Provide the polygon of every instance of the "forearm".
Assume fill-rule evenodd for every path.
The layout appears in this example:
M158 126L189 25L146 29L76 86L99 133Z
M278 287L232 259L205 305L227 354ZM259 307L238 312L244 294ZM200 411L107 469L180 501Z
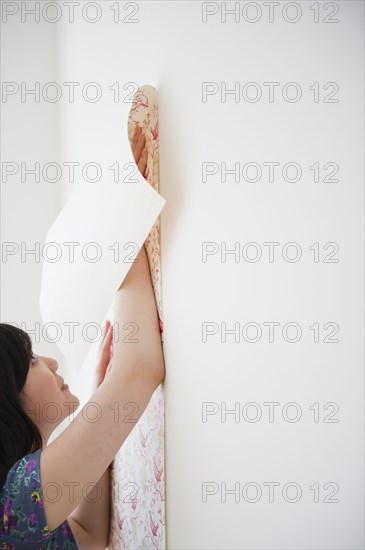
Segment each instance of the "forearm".
M150 286L152 288L147 256L144 244L143 243L140 249L126 276L120 286L118 291L127 287L132 284L140 284L145 288Z
M114 299L114 307L112 324L114 325L113 352L113 370L121 365L122 370L144 368L144 375L146 365L151 365L151 372L162 373L163 369L163 357L159 324L157 309L145 247L142 245L141 249L120 287Z

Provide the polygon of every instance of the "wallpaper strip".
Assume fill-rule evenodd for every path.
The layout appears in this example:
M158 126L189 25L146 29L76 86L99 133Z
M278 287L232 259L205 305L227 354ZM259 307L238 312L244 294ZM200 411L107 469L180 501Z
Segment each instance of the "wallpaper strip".
M129 549L162 550L166 549L164 437L164 387L162 383L155 391L147 408L117 454L111 468L111 492L112 496L111 509L111 528L109 542L109 550ZM157 93L154 87L145 85L139 88L134 97L128 120L128 137L131 144L137 122L145 134L148 157L146 179L155 191L159 194L159 154ZM159 215L145 241L145 245L160 323L161 340L163 344L163 327L160 240L160 217Z

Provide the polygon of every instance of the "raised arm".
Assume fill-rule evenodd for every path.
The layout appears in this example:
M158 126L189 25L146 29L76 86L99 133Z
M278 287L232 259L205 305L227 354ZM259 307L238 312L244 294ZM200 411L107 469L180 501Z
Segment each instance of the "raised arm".
M115 328L118 324L118 333L114 332L112 367L103 382L66 429L50 444L42 451L40 460L41 482L44 497L46 488L47 498L44 499L44 508L49 531L53 530L63 522L79 503L92 489L91 483L96 483L108 466L144 411L156 389L164 378L164 363L157 310L145 249L143 245L115 297ZM87 408L90 403L97 404L91 407L90 417L95 418L95 406L99 412L97 421L88 421ZM124 329L125 323L132 323L136 330L133 336L127 337L132 331ZM54 487L55 482L58 492Z

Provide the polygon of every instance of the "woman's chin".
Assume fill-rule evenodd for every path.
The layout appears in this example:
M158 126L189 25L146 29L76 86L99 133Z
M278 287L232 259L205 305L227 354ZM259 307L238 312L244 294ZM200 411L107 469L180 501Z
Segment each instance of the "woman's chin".
M71 392L70 388L67 388L63 390L62 391L65 397L70 398L70 396L72 397L72 401L77 403L80 404L80 400L79 399L76 395Z

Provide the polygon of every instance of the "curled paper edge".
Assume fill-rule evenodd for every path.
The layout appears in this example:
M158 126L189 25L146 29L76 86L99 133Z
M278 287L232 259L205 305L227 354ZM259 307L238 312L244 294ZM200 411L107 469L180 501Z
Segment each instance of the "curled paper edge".
M125 235L125 243L134 243L140 249L167 202L148 182L138 170L129 142L128 130L124 132L123 155L127 162L134 164L136 171L131 177L131 182L119 184L106 182L93 184L83 182L79 183L49 229L45 239L45 245L55 242L101 242L105 244L105 249L115 241L119 242L118 235ZM71 367L79 372L96 336L96 331L89 328L90 332L81 333L85 325L95 323L100 326L115 293L128 273L133 261L116 263L109 260L88 264L83 260L72 263L62 258L57 263L47 262L43 258L41 287L39 301L40 310L44 325L60 326L61 336L55 342ZM72 323L80 323L76 327L72 335Z

